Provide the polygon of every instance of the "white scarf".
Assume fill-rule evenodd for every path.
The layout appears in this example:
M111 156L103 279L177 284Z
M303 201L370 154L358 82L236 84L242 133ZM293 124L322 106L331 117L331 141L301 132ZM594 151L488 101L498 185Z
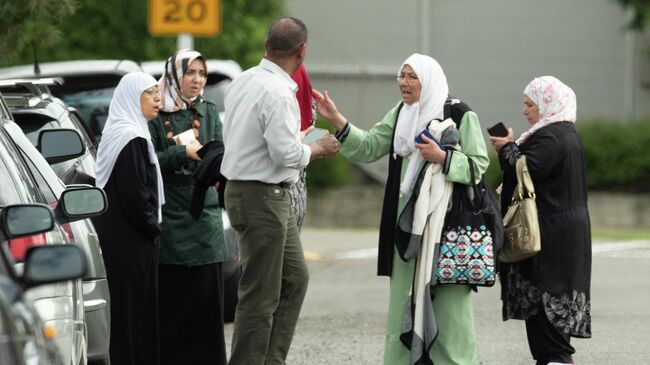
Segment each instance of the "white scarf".
M132 72L123 77L116 88L110 104L108 118L104 127L100 141L96 165L96 185L102 188L106 186L121 150L133 139L139 137L147 140L149 156L149 162L155 166L157 177L158 201L158 221L162 221L161 208L165 201L162 177L158 161L147 124L147 120L142 111L140 102L143 91L157 84L156 80L148 74L140 72Z
M539 119L529 130L525 132L515 142L519 145L538 130L547 125L558 122L576 122L576 111L577 109L576 96L573 90L558 79L552 76L544 76L534 79L526 86L524 93L538 106L539 112Z
M442 120L444 113L444 104L448 96L449 91L446 77L441 67L436 60L428 56L415 53L407 58L400 68L400 73L405 65L409 65L415 72L421 85L420 97L418 101L410 105L405 104L400 111L395 127L394 150L396 155L409 159L405 177L400 187L400 193L404 196L408 196L411 191L414 178L423 159L420 151L416 149L414 139L434 119Z
M453 188L453 183L447 181L441 165L428 163L424 171L421 185L414 205L412 218L412 222L399 222L401 230L409 233L413 237L422 239L409 239L410 244L403 257L406 261L416 258L416 266L410 293L410 304L406 307L403 320L402 334L412 332L411 349L411 363L415 363L421 354L427 351L433 342L437 334L437 327L430 296L430 288L435 277L432 273L436 263L436 244L440 241L447 209ZM434 137L439 138L447 128L455 128L455 123L449 119L444 122L430 125L429 130ZM415 197L411 196L407 205L407 209ZM410 227L404 225L404 223L411 223Z

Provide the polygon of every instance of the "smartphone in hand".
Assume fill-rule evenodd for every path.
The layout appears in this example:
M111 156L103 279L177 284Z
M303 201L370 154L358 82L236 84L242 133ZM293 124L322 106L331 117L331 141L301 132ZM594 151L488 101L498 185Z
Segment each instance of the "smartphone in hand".
M487 127L487 131L490 136L501 137L506 137L508 134L508 130L502 122L499 122L488 128Z
M310 144L312 143L329 133L327 129L319 128L315 128L308 134L307 134L301 142L304 144Z
M432 140L442 149L444 150L445 148L440 142L440 141L431 134L428 129L424 129L419 135L415 137L415 142L419 144L422 144L427 143L423 140L422 135L423 135Z

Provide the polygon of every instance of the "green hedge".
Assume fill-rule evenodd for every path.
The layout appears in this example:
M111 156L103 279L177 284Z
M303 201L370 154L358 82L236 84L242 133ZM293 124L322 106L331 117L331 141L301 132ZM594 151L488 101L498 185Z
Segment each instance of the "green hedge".
M607 120L597 120L579 123L578 128L582 137L587 163L587 172L588 188L595 190L650 192L650 154L648 150L650 146L650 117L642 120L622 122Z
M610 191L621 191L650 192L650 119L624 122L609 120L578 121L577 127L582 139L587 166L587 182L589 190ZM491 150L490 157L491 163L486 174L491 186L495 187L500 184L502 176L496 155Z

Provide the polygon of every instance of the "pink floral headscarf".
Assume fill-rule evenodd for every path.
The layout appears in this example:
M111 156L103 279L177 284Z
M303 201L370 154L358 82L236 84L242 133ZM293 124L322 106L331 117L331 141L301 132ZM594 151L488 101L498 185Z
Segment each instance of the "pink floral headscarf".
M573 90L558 79L552 76L543 76L534 79L525 87L524 94L530 98L539 108L539 121L533 125L529 130L525 132L517 139L516 143L520 144L537 131L547 125L558 122L576 122L576 113L577 107L576 100L576 96Z

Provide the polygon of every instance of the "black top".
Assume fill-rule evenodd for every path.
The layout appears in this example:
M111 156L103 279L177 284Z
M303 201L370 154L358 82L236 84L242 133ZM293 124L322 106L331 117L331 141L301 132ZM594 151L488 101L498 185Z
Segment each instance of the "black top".
M501 149L499 157L504 176L502 195L502 211L506 211L517 183L515 166L517 158L522 154L526 155L528 168L535 188L541 238L541 251L531 258L512 265L502 264L501 277L504 319L525 319L541 311L545 312L549 320L561 332L577 337L591 337L590 299L591 247L590 222L587 203L586 167L581 139L573 123L559 122L544 126L518 146L514 143L508 143Z
M158 206L157 179L155 166L149 162L147 140L138 137L127 143L120 153L104 189L108 200L108 208L107 212L93 220L100 236L116 238L116 236L125 237L133 239L140 237L151 240L156 239L160 233L160 226L158 222ZM140 234L132 235L132 231Z

